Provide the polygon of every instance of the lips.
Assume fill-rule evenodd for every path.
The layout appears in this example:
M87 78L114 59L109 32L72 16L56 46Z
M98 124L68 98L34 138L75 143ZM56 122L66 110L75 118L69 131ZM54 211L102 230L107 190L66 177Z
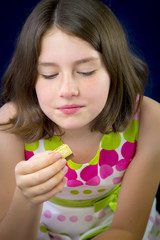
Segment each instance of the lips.
M83 106L74 104L70 104L72 105L65 105L57 109L60 111L64 114L69 115L69 114L73 114L77 112L82 108L83 108Z

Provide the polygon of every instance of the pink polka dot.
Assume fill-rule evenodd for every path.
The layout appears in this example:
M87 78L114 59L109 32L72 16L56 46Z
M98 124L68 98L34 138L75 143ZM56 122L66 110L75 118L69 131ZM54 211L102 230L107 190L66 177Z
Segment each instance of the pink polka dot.
M100 174L102 179L104 179L110 176L111 174L112 176L113 171L112 167L111 167L108 165L102 165L100 168Z
M68 180L76 180L77 176L77 175L76 171L72 169L69 167L68 166L68 170L65 176L65 178L66 176Z
M96 186L100 184L100 178L101 177L98 176L94 177L88 181L87 180L86 185L92 186Z
M34 157L34 153L30 151L26 151L25 149L25 159L27 160L31 158L33 155Z
M121 150L122 156L126 159L132 159L134 155L136 147L136 142L134 143L133 143L128 142L124 143Z
M66 219L67 218L63 215L59 215L57 218L60 222L64 222Z
M113 180L113 184L117 185L118 184L122 181L123 177L124 176L120 177L113 178L112 182Z
M139 120L139 110L135 115L133 119L134 120Z
M116 165L116 167L117 171L121 171L125 170L128 166L130 162L130 160L128 159L122 159L118 161Z
M83 185L83 184L84 183L79 180L70 180L68 181L67 182L67 186L70 187L75 187Z
M106 214L107 213L103 210L100 212L99 212L98 216L100 219L103 218Z
M50 234L48 234L50 238L50 239L54 239L54 237Z
M77 222L78 221L78 217L76 216L72 216L68 219L72 222Z
M148 238L148 240L152 239L151 238L150 233L147 238Z
M154 223L154 219L151 215L149 218L149 220L153 223Z
M51 212L48 210L47 209L44 213L44 216L47 218L51 218L52 216Z
M53 237L55 238L54 239L58 240L62 240L63 239L59 236L57 235Z
M94 177L98 175L98 165L90 165L86 167L81 171L80 175L82 179L82 180L87 181L88 181Z
M160 225L160 219L157 219L156 221L156 225Z
M100 166L104 165L108 165L112 167L117 163L118 159L118 155L116 151L114 150L108 150L102 149L100 152L99 164Z
M88 222L92 221L93 217L92 215L89 215L85 217L85 221Z

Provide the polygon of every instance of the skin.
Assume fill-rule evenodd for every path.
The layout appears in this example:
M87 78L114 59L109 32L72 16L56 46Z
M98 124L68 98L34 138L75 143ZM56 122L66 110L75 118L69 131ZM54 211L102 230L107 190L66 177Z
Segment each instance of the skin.
M67 171L65 167L66 160L61 158L60 155L50 151L39 153L28 161L24 161L24 144L21 138L5 132L0 132L0 142L1 144L0 149L1 155L0 159L1 163L1 168L0 173L1 177L0 192L1 190L0 211L0 238L5 240L36 239L37 231L40 219L43 202L57 194L64 186L66 179L64 176ZM17 226L22 226L18 232L17 230ZM21 224L24 220L25 215L25 224ZM10 151L7 150L9 146Z
M36 85L36 92L42 109L49 118L58 123L65 133L62 139L64 143L68 143L75 154L74 162L84 163L86 158L91 159L96 153L102 135L98 132L89 132L90 123L102 109L107 99L109 89L110 81L109 75L102 62L99 54L87 43L72 36L69 36L58 30L54 29L46 34L42 42L42 49L39 59L39 64L46 61L54 63L53 54L49 55L48 48L53 49L56 57L56 67L37 66L39 74ZM49 151L37 154L27 161L24 161L24 144L21 138L5 132L0 132L0 141L1 163L0 174L1 178L0 191L2 195L0 207L0 239L7 240L11 240L28 239L32 240L36 238L41 212L43 202L51 198L63 188L66 180L64 176L67 170L65 166L66 161L53 152ZM144 98L141 107L139 138L136 153L125 174L119 196L116 212L110 229L96 236L95 240L111 239L135 240L141 240L143 235L153 201L159 184L160 160L159 139L160 141L160 107L158 103L148 98ZM85 106L75 113L67 114L56 109L58 107L72 103ZM75 65L78 56L79 60L92 55L93 52L100 62L84 63L79 65ZM93 71L92 66L97 69L95 75L85 77L81 77L81 73L85 71ZM66 47L57 52L56 49L60 43ZM44 75L51 75L56 74L56 77L47 80ZM23 219L25 215L25 224L21 224ZM102 96L102 100L96 101L100 96ZM17 233L17 227L20 225L21 227ZM99 85L99 79L102 79ZM96 87L91 85L96 84ZM8 152L8 145L10 149Z
M151 208L160 180L160 155L159 142L160 124L159 126L160 118L160 105L155 101L151 99L144 97L143 102L141 108L140 121L140 125L138 143L136 153L132 161L127 170L123 181L118 200L118 204L111 228L108 232L109 233L105 232L96 237L95 236L95 240L103 239L113 233L113 238L108 239L114 239L114 234L122 230L121 234L119 239L134 239L141 240L143 236L148 219Z
M0 130L5 130L7 128L12 126L12 124L7 124L9 120L14 118L15 117L17 113L17 109L15 104L12 102L8 102L10 103L7 103L0 108L0 120L1 118L0 126Z
M68 35L57 29L53 28L42 38L41 53L39 57L38 74L37 82L35 87L39 103L42 110L50 119L63 129L70 130L84 129L90 131L90 124L95 117L102 111L107 100L110 83L110 77L102 61L101 56L89 43L73 36ZM76 105L79 110L72 114L72 108L72 104ZM65 107L67 104L71 108Z

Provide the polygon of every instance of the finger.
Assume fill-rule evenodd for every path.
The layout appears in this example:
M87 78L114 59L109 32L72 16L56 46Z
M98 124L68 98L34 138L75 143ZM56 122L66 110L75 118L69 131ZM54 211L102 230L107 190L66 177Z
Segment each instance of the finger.
M45 168L41 169L41 170L31 174L24 175L22 176L20 182L21 180L21 186L22 188L35 186L38 185L39 185L45 182L56 175L59 171L63 169L66 163L66 161L65 159L61 159L56 162Z
M53 197L63 189L67 181L67 178L64 177L60 183L55 186L52 190L44 194L37 196L36 195L33 199L32 197L32 203L37 204L42 203L46 201L47 201Z
M66 165L65 167L54 176L47 181L39 185L37 185L33 187L28 189L27 194L28 196L33 197L45 194L51 191L63 180L64 176L67 173L68 169Z
M56 153L52 151L47 151L45 152L44 152L36 154L31 158L27 161L22 161L18 163L15 169L16 173L20 175L24 175L33 173L39 171L41 169L45 168L50 165L57 161L61 157L59 153Z

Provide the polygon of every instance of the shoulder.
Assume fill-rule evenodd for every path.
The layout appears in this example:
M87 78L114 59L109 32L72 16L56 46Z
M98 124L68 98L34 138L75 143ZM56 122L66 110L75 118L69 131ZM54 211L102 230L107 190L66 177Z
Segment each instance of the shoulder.
M9 102L5 104L1 107L0 108L0 124L4 124L9 123L11 119L15 118L17 114L17 109L16 105L12 102Z
M137 150L139 153L143 153L148 159L151 156L155 158L155 159L159 159L160 155L160 150L159 146L160 140L160 104L152 99L148 98L149 97L144 97L142 103L140 111L139 136Z
M147 97L143 97L143 99L141 107L141 117L145 117L146 120L151 121L151 120L155 121L160 119L160 103L159 103L156 101L152 99ZM150 117L149 115L150 113ZM145 119L143 118L141 118L143 119Z

